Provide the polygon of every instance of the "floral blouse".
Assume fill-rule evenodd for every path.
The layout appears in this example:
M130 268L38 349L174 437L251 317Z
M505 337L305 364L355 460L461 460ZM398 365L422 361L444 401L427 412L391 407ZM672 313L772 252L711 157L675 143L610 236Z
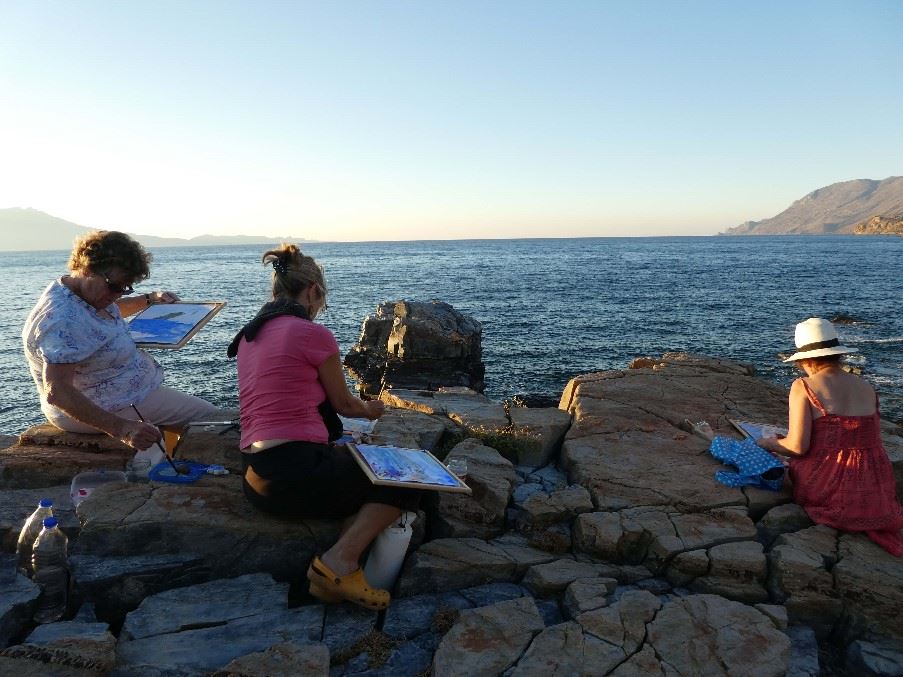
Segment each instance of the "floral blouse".
M77 364L73 385L94 403L107 411L114 412L141 401L163 382L163 370L155 360L136 346L116 304L112 304L105 309L113 317L107 318L65 286L61 280L55 280L45 290L26 320L22 334L25 355L41 399L42 408L47 408L43 376L44 364Z

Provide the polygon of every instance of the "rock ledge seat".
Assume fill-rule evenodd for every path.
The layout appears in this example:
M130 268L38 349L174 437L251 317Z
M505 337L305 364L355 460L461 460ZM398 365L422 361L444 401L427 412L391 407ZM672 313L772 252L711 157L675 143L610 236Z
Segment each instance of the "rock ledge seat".
M789 487L780 492L723 487L712 477L720 467L687 421L707 420L718 434L734 434L728 419L785 421L786 391L757 378L749 365L685 353L638 359L627 369L581 375L566 385L558 410L509 410L464 387L433 394L386 389L387 413L375 430L375 441L467 458L471 496L432 495L425 503L389 609L383 616L347 604L323 606L290 591L312 555L336 539L338 521L282 521L256 513L242 497L237 433L201 430L185 439L178 457L224 465L233 472L187 485L125 483L102 486L74 512L64 509L70 477L84 469L122 469L132 452L106 437L63 435L48 426L33 427L0 454L2 566L9 565L20 525L42 494L54 497L69 536L81 610L72 620L36 627L30 621L40 590L23 576L0 585L0 669L4 674L259 675L645 674L819 674L819 642L845 653L848 674L899 674L903 669L903 560L893 558L863 536L817 526L792 502ZM903 477L903 438L898 427L885 423L883 436L898 478ZM499 433L529 426L528 437Z

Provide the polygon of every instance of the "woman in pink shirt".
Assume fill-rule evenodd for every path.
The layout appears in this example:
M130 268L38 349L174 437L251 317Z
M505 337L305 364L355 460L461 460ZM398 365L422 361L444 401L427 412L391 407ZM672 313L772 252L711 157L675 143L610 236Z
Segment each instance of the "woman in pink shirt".
M385 409L381 401L362 401L349 391L342 370L337 342L329 329L312 321L326 306L326 288L323 271L313 258L302 254L295 245L286 244L263 255L263 263L273 265L273 297L234 339L227 353L237 355L245 495L256 508L284 517L335 518L353 516L340 538L329 550L314 558L308 570L311 595L328 602L347 600L372 609L386 609L390 598L388 591L372 588L365 579L359 562L362 553L378 534L398 518L402 510L416 509L420 495L419 491L375 486L362 472L344 445L334 446L330 442L342 434L336 413L349 417L377 419Z

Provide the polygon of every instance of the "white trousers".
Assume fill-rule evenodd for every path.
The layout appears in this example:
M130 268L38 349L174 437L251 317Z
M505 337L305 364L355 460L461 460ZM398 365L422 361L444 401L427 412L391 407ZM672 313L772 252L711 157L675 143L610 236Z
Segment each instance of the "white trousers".
M147 423L157 426L179 428L192 421L209 420L229 420L235 416L236 411L221 409L201 398L161 385L135 406ZM56 408L44 406L43 411L49 422L60 429L75 433L100 433L97 429L72 418ZM124 419L139 420L138 415L131 406L112 413Z

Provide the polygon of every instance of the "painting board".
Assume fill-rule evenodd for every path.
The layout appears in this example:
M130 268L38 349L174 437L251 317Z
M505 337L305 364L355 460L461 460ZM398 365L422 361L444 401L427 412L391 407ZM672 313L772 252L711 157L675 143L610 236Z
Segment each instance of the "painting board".
M137 346L143 348L161 348L178 349L183 347L205 324L225 306L225 302L177 302L151 305L129 319L129 331Z
M420 449L410 449L392 446L348 443L347 446L357 462L373 484L387 486L407 487L428 490L472 494L471 489L434 456L428 451Z
M746 421L742 421L733 419L729 419L731 424L747 437L756 440L765 437L784 437L788 432L786 428L767 423Z

